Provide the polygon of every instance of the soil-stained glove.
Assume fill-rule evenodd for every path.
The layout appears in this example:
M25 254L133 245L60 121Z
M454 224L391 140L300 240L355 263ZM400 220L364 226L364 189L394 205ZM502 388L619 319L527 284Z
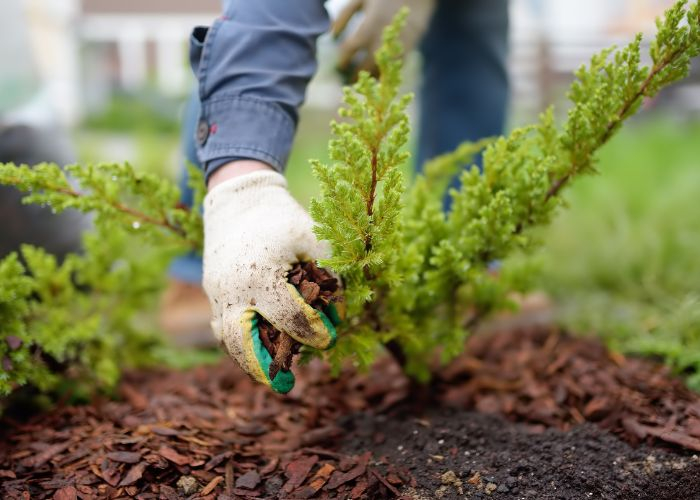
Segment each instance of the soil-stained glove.
M261 315L275 327L301 343L319 349L327 349L334 344L336 336L334 325L327 316L308 305L294 287L287 282L286 275L294 262L316 260L326 255L325 247L316 238L312 231L312 220L302 207L288 193L284 177L276 172L266 171L246 174L226 181L215 187L208 193L204 203L204 227L205 231L204 260L204 288L209 298L212 310L212 330L225 349L253 379L269 386L277 392L286 393L294 387L294 377L291 371L281 371L271 381L268 374L272 358L261 342L257 325Z
M338 66L339 71L354 79L359 71L366 70L376 76L377 68L374 58L374 53L381 43L383 29L391 22L398 11L403 5L407 6L410 10L406 25L402 31L401 39L406 53L412 50L422 37L430 21L435 5L435 0L351 0L335 21L332 28L333 36L338 37L345 30L350 20L358 11L363 10L364 18L356 31L348 36L341 45Z

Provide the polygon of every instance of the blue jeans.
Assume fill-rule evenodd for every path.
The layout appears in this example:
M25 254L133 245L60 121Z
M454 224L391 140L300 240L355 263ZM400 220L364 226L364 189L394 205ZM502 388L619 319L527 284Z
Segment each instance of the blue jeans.
M417 159L416 165L419 172L426 160L453 150L463 141L472 141L503 133L509 91L506 66L508 43L508 0L437 0L436 10L420 49L423 59L423 73L419 96L420 114ZM199 111L199 100L195 91L186 106L182 135L185 160L199 166L194 139ZM202 263L200 255L190 254L175 260L171 267L171 277L191 283L201 283ZM183 168L181 184L184 203L192 205L192 193L187 187L187 171ZM445 209L449 209L450 199L445 197ZM456 177L451 185L456 187L458 183Z
M188 206L193 206L193 193L188 184L188 172L187 165L191 164L201 168L197 155L195 140L195 133L200 113L200 103L198 93L195 87L186 104L183 115L183 124L181 132L181 141L184 157L179 184L182 194L181 201ZM202 256L194 251L174 259L170 267L170 276L175 279L193 284L202 284Z
M436 11L420 48L423 59L423 75L419 98L420 114L417 159L416 165L419 172L427 160L451 151L464 141L474 141L503 133L509 92L506 63L508 48L508 0L437 0ZM451 198L445 195L444 209L449 210ZM451 187L458 187L458 179L454 178ZM476 158L476 164L481 167L481 158Z

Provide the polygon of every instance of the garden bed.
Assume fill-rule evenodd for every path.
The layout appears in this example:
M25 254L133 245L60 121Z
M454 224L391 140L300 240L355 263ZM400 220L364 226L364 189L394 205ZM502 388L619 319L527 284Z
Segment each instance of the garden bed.
M472 337L467 353L441 372L429 389L413 392L395 364L381 360L369 374L359 375L349 370L332 380L324 367L315 364L299 371L297 386L289 396L280 396L250 382L230 361L182 372L159 370L129 373L119 387L120 401L100 400L86 406L66 406L29 418L6 416L1 428L0 471L2 498L87 498L104 497L173 498L469 498L650 498L700 499L700 397L654 363L609 353L596 341L572 338L553 330L538 328Z

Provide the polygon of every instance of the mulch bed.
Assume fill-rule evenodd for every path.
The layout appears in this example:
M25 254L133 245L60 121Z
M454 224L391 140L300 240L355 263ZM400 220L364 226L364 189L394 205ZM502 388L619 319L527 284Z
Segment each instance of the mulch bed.
M88 406L62 407L40 415L6 418L0 424L0 495L4 498L251 498L539 498L700 498L700 420L700 398L656 363L610 354L597 341L572 338L555 331L541 327L471 338L467 353L443 370L428 389L416 392L392 362L379 362L369 374L359 375L348 370L334 380L320 363L298 370L297 386L288 396L280 396L252 383L228 361L183 372L156 370L127 374L120 386L121 401L99 400Z

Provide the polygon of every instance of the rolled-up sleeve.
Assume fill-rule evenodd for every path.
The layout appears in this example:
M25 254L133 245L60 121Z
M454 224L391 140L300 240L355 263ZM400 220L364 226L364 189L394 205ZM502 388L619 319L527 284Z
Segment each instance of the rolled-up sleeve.
M269 164L280 172L284 170L295 133L298 117L298 109L304 101L306 87L316 70L316 39L329 28L329 19L322 0L231 0L221 18L217 19L210 28L196 28L192 34L190 48L190 60L198 80L201 112L196 130L199 160L207 169L207 176L214 169L232 159L256 159Z

